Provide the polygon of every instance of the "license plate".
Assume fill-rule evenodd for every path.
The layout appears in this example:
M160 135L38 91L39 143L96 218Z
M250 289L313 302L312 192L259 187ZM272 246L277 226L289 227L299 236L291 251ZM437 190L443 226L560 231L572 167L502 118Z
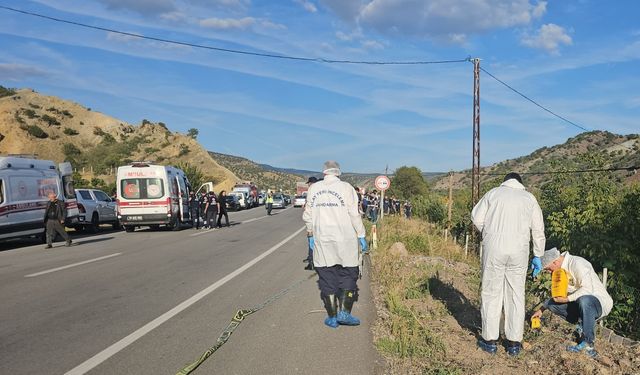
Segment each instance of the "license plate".
M141 216L127 216L127 220L130 221L139 221L143 220L143 217Z

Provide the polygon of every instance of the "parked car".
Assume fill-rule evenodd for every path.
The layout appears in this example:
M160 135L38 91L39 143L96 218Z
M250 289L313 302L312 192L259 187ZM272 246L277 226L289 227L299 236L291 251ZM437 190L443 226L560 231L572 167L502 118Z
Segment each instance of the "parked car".
M79 212L78 223L74 228L77 230L87 229L92 232L97 232L101 224L111 224L114 229L119 229L119 224L116 212L116 204L105 192L95 189L76 189L76 193Z
M237 211L241 210L241 206L238 197L229 195L225 197L225 204L227 209Z
M240 207L240 209L247 209L251 207L250 204L248 194L244 192L233 191L227 194L230 196L236 197L237 201L238 200Z
M258 204L260 205L264 205L265 203L265 194L261 193L258 196Z
M273 199L273 203L272 208L286 208L286 201L284 195L280 194L274 194Z
M296 207L302 207L305 205L306 201L306 197L301 195L299 195L294 197L293 206Z

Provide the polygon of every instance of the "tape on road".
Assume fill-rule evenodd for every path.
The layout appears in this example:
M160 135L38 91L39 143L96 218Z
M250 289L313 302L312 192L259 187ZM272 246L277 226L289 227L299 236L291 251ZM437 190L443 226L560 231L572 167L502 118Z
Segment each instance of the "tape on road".
M188 308L251 267L269 255L277 250L307 228L303 227L298 230L280 242L239 268L196 294L178 305L107 348L87 360L66 373L66 375L75 375L84 374L96 367L127 347L159 326Z

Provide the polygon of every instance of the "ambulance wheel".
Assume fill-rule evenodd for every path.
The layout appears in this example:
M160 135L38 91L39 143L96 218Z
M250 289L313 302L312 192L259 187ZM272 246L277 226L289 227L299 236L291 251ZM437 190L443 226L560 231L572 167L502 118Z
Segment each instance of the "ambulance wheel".
M135 228L136 227L130 226L125 226L123 227L126 233L127 232L134 232Z
M156 231L161 227L158 225L151 225L149 226L151 230Z

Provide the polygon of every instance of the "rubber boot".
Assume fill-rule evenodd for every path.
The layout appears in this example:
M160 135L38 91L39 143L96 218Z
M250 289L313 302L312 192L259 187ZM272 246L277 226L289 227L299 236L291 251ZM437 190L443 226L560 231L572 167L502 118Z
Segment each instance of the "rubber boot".
M521 343L520 342L512 341L508 341L506 351L507 349L507 353L511 356L514 357L520 354L522 347Z
M479 348L488 353L493 355L497 353L497 345L495 341L493 340L489 341L482 339L484 338L479 338L477 344Z
M332 328L338 328L339 325L337 319L337 314L338 302L335 294L327 295L321 294L321 297L328 315L324 322L324 324Z
M337 316L337 320L339 324L344 325L355 326L360 325L360 320L352 315L351 316L351 312L355 299L356 295L356 291L352 290L344 290L338 295L339 311Z

